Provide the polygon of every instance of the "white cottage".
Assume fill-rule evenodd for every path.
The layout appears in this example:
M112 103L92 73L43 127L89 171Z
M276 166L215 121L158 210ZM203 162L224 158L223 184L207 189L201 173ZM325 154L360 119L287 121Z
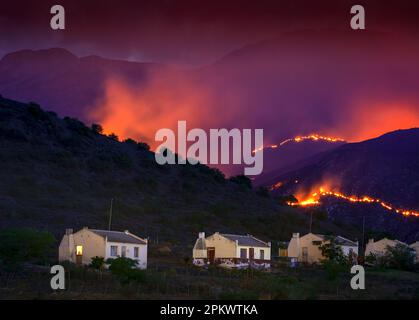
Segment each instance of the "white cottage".
M209 264L213 264L225 267L240 268L245 267L266 268L270 268L271 252L271 244L263 241L251 235L245 235L223 234L217 232L210 236L206 237L204 232L200 232L193 249L193 262L195 265L202 266Z
M325 259L320 249L320 246L330 241L328 236L319 234L309 233L303 236L298 233L293 233L292 237L288 245L288 251L287 249L288 257L294 262L299 262L311 264L319 263ZM344 255L350 258L354 261L356 261L358 254L358 243L340 236L333 236L335 243L340 246Z
M65 234L62 239L59 248L59 261L69 261L78 264L88 265L94 256L102 257L106 260L109 258L126 257L137 261L137 268L146 269L147 265L147 240L130 233L127 229L125 232L91 229L86 227L75 233L71 229L67 229Z

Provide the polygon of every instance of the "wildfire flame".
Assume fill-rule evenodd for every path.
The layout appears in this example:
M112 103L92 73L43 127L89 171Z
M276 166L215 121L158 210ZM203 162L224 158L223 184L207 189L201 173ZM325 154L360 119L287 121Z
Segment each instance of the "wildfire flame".
M321 197L326 196L331 196L342 199L352 202L367 203L376 203L380 205L388 211L392 211L405 216L414 216L419 217L419 212L411 210L396 208L392 204L387 203L380 199L367 196L360 197L354 196L349 196L339 192L332 191L326 190L323 186L316 191L312 193L309 197L303 200L299 200L297 203L293 202L286 203L291 206L307 206L316 205L320 204Z
M262 146L252 151L255 153L261 151L264 149L275 149L280 147L286 144L291 142L295 142L298 143L306 140L317 141L338 142L345 142L345 140L340 138L332 137L328 136L324 136L317 134L310 134L312 135L302 136L297 136L293 138L289 138L283 141L278 144L275 144L267 146L266 147Z

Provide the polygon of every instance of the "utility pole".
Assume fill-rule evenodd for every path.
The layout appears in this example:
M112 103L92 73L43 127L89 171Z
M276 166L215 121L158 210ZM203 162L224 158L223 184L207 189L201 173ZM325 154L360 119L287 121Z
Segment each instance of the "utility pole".
M363 217L362 233L362 245L361 249L364 256L365 255L365 251L364 247L365 243L365 214Z
M309 233L312 233L312 228L313 216L313 212L311 209L310 218L310 222Z
M111 228L112 217L113 207L113 199L114 201L113 197L111 200L110 209L109 222L108 229L110 232Z

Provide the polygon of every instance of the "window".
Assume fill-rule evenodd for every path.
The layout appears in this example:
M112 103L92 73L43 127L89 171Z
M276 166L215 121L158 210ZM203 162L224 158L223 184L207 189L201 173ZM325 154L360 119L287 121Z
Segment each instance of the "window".
M118 247L116 246L110 246L110 256L116 257L118 254Z
M126 246L122 246L121 251L121 255L122 257L126 257L126 253L127 249Z
M318 246L320 246L322 243L322 241L313 241L312 244Z
M139 247L134 247L134 257L137 258L139 257Z
M263 260L265 259L264 250L260 250L260 259Z
M247 249L243 248L241 249L240 250L240 258L243 259L247 259Z
M77 256L81 256L83 253L83 246L79 245L77 245L76 248L76 254Z

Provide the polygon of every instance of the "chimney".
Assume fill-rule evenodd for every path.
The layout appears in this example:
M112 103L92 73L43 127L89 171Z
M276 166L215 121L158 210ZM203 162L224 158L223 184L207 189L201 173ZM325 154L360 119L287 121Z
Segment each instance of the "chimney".
M375 243L374 242L374 239L369 239L368 243L371 244Z
M299 238L300 236L300 234L298 233L293 233L292 237L295 238Z
M65 230L65 234L68 235L74 234L73 233L73 229L69 228Z
M199 232L199 238L203 239L204 237L205 239L205 232Z
M129 234L129 231L127 230L124 231L125 234Z

